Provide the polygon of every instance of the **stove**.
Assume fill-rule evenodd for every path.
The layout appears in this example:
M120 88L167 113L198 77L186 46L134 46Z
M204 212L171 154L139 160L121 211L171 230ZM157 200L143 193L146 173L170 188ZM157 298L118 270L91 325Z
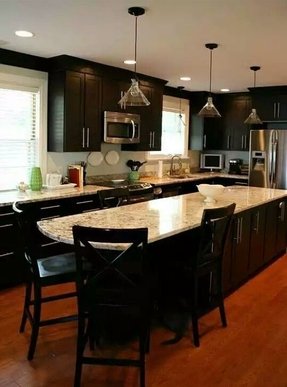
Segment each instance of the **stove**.
M109 187L118 188L128 188L128 189L130 193L130 200L133 202L139 201L150 200L154 198L154 188L151 183L143 182L131 182L127 180L122 179L119 179L115 180L100 181L92 183L94 185Z

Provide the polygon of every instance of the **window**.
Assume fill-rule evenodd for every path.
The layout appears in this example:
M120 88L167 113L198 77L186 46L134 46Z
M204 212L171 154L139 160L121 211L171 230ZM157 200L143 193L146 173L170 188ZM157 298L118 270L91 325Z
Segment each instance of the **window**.
M149 152L149 158L165 158L175 154L185 157L187 156L188 140L189 114L189 101L187 100L168 96L164 96L163 99L162 126L162 147L161 151L153 151Z
M1 177L0 190L6 190L15 189L21 180L29 184L31 168L34 166L40 166L45 174L46 143L45 140L46 135L44 114L45 110L41 109L41 104L43 104L43 94L44 90L38 80L32 77L25 77L9 73L1 72L2 68L0 68L0 171ZM37 73L33 71L32 74Z

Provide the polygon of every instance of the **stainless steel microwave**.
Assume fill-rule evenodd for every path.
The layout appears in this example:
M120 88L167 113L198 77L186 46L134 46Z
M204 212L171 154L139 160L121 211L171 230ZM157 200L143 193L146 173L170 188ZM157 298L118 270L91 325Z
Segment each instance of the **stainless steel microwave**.
M116 112L104 111L104 143L125 144L132 144L140 142L140 115L127 113Z

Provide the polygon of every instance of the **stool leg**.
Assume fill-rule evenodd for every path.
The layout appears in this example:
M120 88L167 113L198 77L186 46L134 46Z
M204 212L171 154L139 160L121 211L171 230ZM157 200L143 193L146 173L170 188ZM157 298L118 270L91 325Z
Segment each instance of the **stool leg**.
M27 355L28 360L32 360L33 359L37 341L39 330L40 319L41 313L41 288L38 286L34 286L34 309L32 325L32 330L29 349L28 352L28 357Z
M27 312L29 309L29 307L31 299L32 285L32 281L31 283L30 281L26 283L25 294L24 304L23 309L22 317L19 330L20 333L23 333L25 329L27 318Z
M199 338L198 321L197 309L198 305L197 295L198 291L198 280L196 276L197 275L193 275L192 282L192 286L191 305L191 317L192 321L193 341L195 346L198 347L200 346Z

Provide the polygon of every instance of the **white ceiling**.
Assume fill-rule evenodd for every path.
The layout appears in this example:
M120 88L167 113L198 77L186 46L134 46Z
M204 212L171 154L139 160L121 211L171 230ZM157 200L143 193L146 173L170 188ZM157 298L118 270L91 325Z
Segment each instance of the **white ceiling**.
M257 86L287 85L287 0L0 0L0 48L46 57L66 54L118 67L133 69L123 63L123 59L134 58L134 26L135 18L128 13L128 8L132 6L140 6L146 9L146 13L138 18L138 55L137 72L146 74L167 80L169 87L183 85L189 90L209 90L209 51L204 44L214 42L220 45L213 53L213 68L212 91L217 92L224 87L234 91L244 91L253 86L253 73L249 68L253 65L260 65L261 69L257 74ZM21 28L35 33L35 37L28 39L16 37L13 32ZM181 75L189 75L192 81L186 82L178 80Z

